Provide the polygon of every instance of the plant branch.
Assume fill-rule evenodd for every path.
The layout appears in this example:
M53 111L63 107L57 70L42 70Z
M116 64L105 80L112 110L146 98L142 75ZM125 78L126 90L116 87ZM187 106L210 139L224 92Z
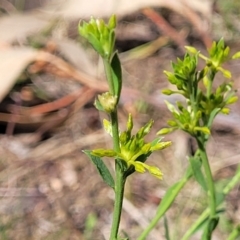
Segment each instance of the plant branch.
M204 170L205 172L206 180L208 188L209 205L210 209L210 221L215 219L216 217L216 196L214 183L212 174L211 169L209 163L208 157L206 151L204 141L201 139L197 138L197 141L199 149L200 156L202 161ZM214 229L215 228L210 226L212 225L209 223L208 233L207 234L208 238L206 239L210 239L212 232Z

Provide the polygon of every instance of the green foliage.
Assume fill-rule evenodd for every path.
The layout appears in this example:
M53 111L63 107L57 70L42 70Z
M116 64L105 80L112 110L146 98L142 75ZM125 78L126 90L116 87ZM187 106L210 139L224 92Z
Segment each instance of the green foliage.
M121 64L117 52L115 52L111 61L111 71L113 80L114 94L116 97L117 95L117 103L119 100L122 87L122 75Z
M91 160L96 167L100 175L106 184L107 184L112 188L114 189L115 185L114 180L110 172L100 157L94 156L90 151L84 150L86 151L83 151Z
M196 181L200 184L202 188L206 191L208 190L207 188L207 184L203 173L202 170L202 163L200 158L198 157L200 156L195 156L197 157L189 157L189 159L193 173L193 177L194 176Z

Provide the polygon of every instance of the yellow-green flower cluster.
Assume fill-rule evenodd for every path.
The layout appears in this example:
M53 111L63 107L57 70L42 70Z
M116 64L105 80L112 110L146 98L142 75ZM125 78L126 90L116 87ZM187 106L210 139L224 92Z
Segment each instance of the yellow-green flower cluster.
M102 19L96 19L92 17L89 23L85 22L84 20L81 24L80 22L78 29L80 35L89 41L89 42L98 53L104 58L110 58L113 52L113 50L115 42L115 34L116 20L116 16L112 15L107 25Z
M228 107L229 104L232 104L238 100L231 81L226 81L218 85L216 89L213 86L213 82L217 73L220 72L227 78L231 78L231 72L222 67L223 63L230 59L229 55L230 51L229 47L225 46L223 39L221 39L218 43L214 42L208 51L209 55L208 57L202 54L193 47L186 47L187 52L182 60L178 58L176 63L172 63L173 72L164 71L170 83L176 86L177 90L164 89L162 92L167 95L175 94L179 94L185 97L185 103L176 102L176 106L166 101L167 108L172 112L173 119L168 122L169 127L162 129L158 132L159 135L163 135L178 129L180 129L194 136L203 136L207 139L210 134L210 129L214 119L218 113L228 114L230 110ZM206 63L205 67L199 71L198 68L198 64L199 58L203 59ZM232 59L240 57L239 52L232 57ZM204 85L200 84L201 81Z
M146 125L139 130L136 135L132 135L131 133L133 126L133 122L132 117L133 116L129 115L127 126L127 130L120 134L120 152L116 152L110 149L106 150L107 149L97 149L92 151L91 153L99 157L114 157L121 160L125 162L126 166L125 172L127 171L133 166L135 170L140 173L144 173L147 170L151 174L157 178L162 179L162 172L158 167L149 165L145 163L147 159L153 151L161 150L171 145L170 141L165 142L161 142L162 138L157 138L149 143L144 142L144 137L149 133L153 124L153 120L149 121ZM104 122L104 126L107 132L111 134L111 127L109 122L106 119Z

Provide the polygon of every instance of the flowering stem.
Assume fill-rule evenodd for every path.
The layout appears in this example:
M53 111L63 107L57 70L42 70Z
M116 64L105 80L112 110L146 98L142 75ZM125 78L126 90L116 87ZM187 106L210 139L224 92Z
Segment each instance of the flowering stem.
M110 239L113 240L117 239L118 232L120 221L121 216L123 199L124 195L125 178L118 162L115 159L115 169L116 173L115 188L115 201L114 205L113 218L111 232ZM120 152L119 139L118 125L117 110L116 110L110 115L112 128L113 138L114 149L116 152Z
M118 235L118 232L120 221L122 209L123 200L124 194L124 190L125 182L126 178L123 176L123 172L122 172L119 164L116 160L115 168L116 172L115 192L115 199L114 208L112 225L111 229L110 240L116 240Z
M208 188L208 192L210 211L210 221L216 219L216 201L215 188L212 174L211 169L209 163L208 157L206 153L206 149L202 139L197 138L197 140L199 151L202 161L206 177L206 180ZM207 236L209 237L206 239L210 239L211 237L212 232L214 229L214 227L210 227L213 225L209 222L209 226Z
M123 172L119 163L118 160L115 160L115 170L116 174L115 185L115 201L114 205L113 218L111 230L110 239L113 240L117 239L118 235L119 226L121 217L122 208L124 193L124 188L126 179L124 176ZM115 152L120 152L119 136L118 121L117 106L116 106L114 111L110 114L110 119L112 128L113 142L113 148ZM114 88L114 84L112 76L110 60L109 58L104 58L103 61L106 75L109 87L109 91L114 97L115 95Z

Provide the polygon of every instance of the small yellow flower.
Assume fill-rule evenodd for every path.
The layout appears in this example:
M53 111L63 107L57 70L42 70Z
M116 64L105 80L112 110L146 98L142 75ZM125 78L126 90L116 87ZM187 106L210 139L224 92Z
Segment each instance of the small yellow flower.
M131 133L133 125L132 118L130 114L127 124L127 130L120 134L120 152L118 153L113 150L100 149L92 150L92 154L102 158L104 156L109 157L113 157L120 159L126 163L126 167L125 172L133 166L135 170L140 173L144 173L146 170L152 175L158 178L158 179L162 179L162 175L163 175L161 171L158 167L149 165L145 163L147 159L154 151L161 150L171 145L170 141L165 142L161 142L162 138L158 137L149 143L145 143L144 138L150 131L154 121L149 121L146 125L139 130L136 135L132 135ZM111 131L109 128L110 123L106 120L104 120L104 126L107 131L111 136Z

